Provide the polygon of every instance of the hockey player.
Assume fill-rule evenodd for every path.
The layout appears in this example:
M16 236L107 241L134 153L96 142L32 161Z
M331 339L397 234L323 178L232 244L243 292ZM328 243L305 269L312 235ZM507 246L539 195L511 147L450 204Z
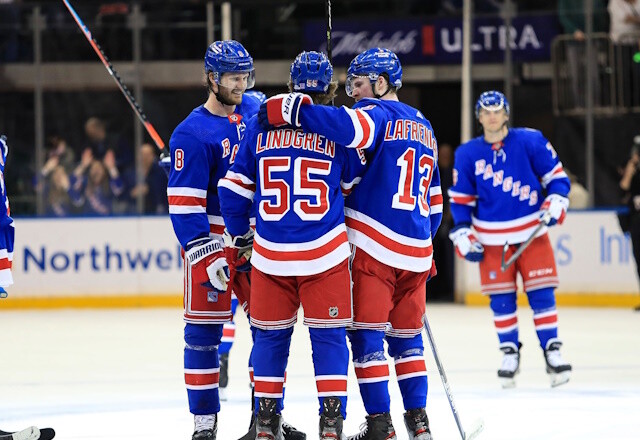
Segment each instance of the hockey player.
M518 320L516 314L516 276L520 273L533 312L534 324L553 387L569 381L571 365L564 361L559 350L562 343L558 338L556 305L554 291L558 284L557 270L546 227L542 228L520 257L505 271L500 270L503 245L510 244L506 259L527 239L542 221L548 226L563 222L569 204L568 197L570 182L551 144L537 130L508 127L509 105L504 95L496 91L488 91L481 94L475 106L475 114L484 131L482 135L460 146L455 153L453 185L449 191L454 227L449 235L459 255L473 262L480 262L481 291L490 297L490 304L503 358L498 374L504 388L515 386L514 377L519 370L521 344L518 335Z
M7 297L6 288L13 284L13 280L11 270L13 257L14 235L14 222L10 215L9 201L7 196L7 192L4 179L8 150L7 138L2 134L0 137L0 204L4 207L0 209L0 298ZM49 440L55 438L55 431L50 428L44 428L40 430L36 427L31 427L16 432L0 431L0 440Z
M355 151L349 151L320 135L304 132L290 125L273 130L262 130L255 117L249 123L235 162L218 186L223 217L229 234L234 238L245 236L249 230L249 212L253 203L256 207L256 227L252 258L252 276L250 313L252 326L257 327L253 355L257 418L255 439L282 439L281 415L284 379L291 337L299 306L304 306L304 324L309 326L320 411L319 434L321 439L343 440L342 426L346 411L346 394L349 357L346 342L346 327L352 323L352 310L348 261L350 252L344 220L344 201L342 193L350 191L364 169L364 158ZM302 52L291 65L289 89L309 93L309 95L296 94L320 104L327 104L335 95L337 83L332 81L332 67L325 54L316 52ZM229 265L234 266L234 256L228 255Z
M254 86L254 70L252 57L239 42L231 40L214 42L207 49L204 60L207 83L208 97L205 103L193 110L189 116L177 126L170 139L171 165L168 186L169 212L176 235L184 250L185 290L184 295L185 345L184 356L185 378L190 409L195 421L194 440L208 440L217 438L217 415L220 409L218 389L219 369L218 347L221 342L224 323L231 320L231 299L226 287L230 273L223 253L222 236L224 226L220 212L217 190L218 180L225 174L237 151L246 120L257 111L258 100L242 96L245 90Z
M437 163L437 144L429 121L416 109L398 101L397 90L401 87L402 69L397 56L388 49L374 48L357 55L349 65L346 86L347 94L358 100L352 109L306 105L309 100L299 93L273 97L260 107L259 117L265 125L291 124L320 134L338 143L365 153L368 169L345 203L345 214L349 240L356 248L352 267L354 311L354 331L350 333L355 368L365 408L368 414L362 431L349 439L375 440L396 439L396 434L391 421L388 382L389 370L384 351L385 329L389 355L394 358L396 371L405 409L404 420L410 439L429 440L431 436L426 410L427 380L421 333L426 302L426 283L435 270L432 260L432 239L442 219L442 200Z

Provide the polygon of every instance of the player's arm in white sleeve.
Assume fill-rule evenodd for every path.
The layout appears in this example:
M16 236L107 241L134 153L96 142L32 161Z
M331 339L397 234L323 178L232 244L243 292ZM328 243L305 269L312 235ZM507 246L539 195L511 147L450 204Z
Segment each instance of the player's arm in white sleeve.
M207 193L210 176L210 171L215 164L215 160L212 153L208 151L203 143L190 133L175 132L170 140L171 158L171 168L169 176L167 192L169 207L169 212L175 233L182 247L186 250L199 240L208 238L210 229L206 211L207 201Z

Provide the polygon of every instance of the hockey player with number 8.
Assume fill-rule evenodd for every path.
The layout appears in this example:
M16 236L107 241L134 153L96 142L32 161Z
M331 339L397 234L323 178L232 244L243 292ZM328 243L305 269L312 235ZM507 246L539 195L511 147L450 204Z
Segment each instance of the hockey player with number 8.
M390 414L390 398L388 390L389 369L384 351L385 331L389 354L393 358L405 409L404 420L410 439L429 440L431 436L426 410L427 378L421 334L426 303L426 282L435 272L432 256L432 240L442 219L442 198L437 160L437 143L430 123L418 110L400 102L396 93L402 83L402 68L397 56L388 49L372 48L356 56L349 66L346 86L347 94L357 100L353 108L338 108L310 105L304 95L297 93L270 98L261 108L258 115L264 125L292 124L364 153L368 164L366 173L345 202L345 214L349 240L356 248L352 267L354 308L354 331L349 332L356 374L367 415L363 430L351 438L361 440L387 440L396 438Z
M504 388L515 386L514 376L519 372L520 347L516 299L516 276L520 273L532 309L535 328L553 387L567 382L572 368L560 355L561 342L558 338L557 315L554 291L558 284L557 269L546 227L562 223L568 207L569 180L551 144L538 130L508 127L509 104L502 92L488 91L480 95L475 108L476 117L483 129L484 134L460 146L455 152L453 184L449 191L454 227L449 234L459 256L473 262L480 262L481 292L488 295L503 358L498 376ZM515 252L518 246L535 233L535 237L510 267L501 265L504 245L506 260ZM539 230L540 222L546 223Z
M207 49L204 60L208 94L207 102L192 111L188 117L176 127L170 140L171 162L168 187L169 212L175 233L184 251L184 313L185 327L184 372L190 410L194 417L193 440L214 440L217 435L217 418L220 407L218 388L219 372L218 347L221 343L223 324L231 320L231 289L227 289L231 274L224 255L222 234L224 227L220 213L217 191L218 180L225 174L236 153L245 124L245 119L255 114L259 102L253 98L243 97L244 91L254 85L253 59L240 43L230 40L213 42ZM247 301L241 297L243 289L233 288L241 304Z

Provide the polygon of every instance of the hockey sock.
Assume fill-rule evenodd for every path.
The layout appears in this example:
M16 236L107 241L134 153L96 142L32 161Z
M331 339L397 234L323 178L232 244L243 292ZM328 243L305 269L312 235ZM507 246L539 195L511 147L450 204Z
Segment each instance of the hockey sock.
M490 306L494 315L494 323L500 344L507 342L511 342L518 346L519 341L518 320L516 312L517 308L516 301L516 292L511 293L490 295Z
M390 412L390 398L388 389L389 371L388 363L384 353L384 332L375 330L354 330L347 332L352 345L353 361L362 399L366 410L369 415Z
M293 326L285 329L269 330L257 329L252 354L252 359L254 371L255 391L255 409L260 408L258 403L260 396L277 400L277 414L281 413L283 406L284 385L285 379L285 372L288 360L291 337L293 330Z
M233 344L235 337L236 324L233 320L224 324L223 329L223 334L220 345L219 350L219 355L221 355L229 353ZM232 313L234 317L238 305L238 301L234 294L232 295L231 306Z
M533 316L535 328L542 350L546 349L549 340L553 339L557 339L558 335L557 322L557 313L553 288L544 288L527 293L530 305L533 311Z
M407 411L412 409L425 408L428 389L427 373L424 355L424 349L422 335L419 334L411 338L402 338L387 336L389 355L393 357L395 362L395 369L399 387L403 398L404 409Z
M341 401L341 414L346 420L347 392L347 380L349 361L349 352L346 343L346 331L345 327L337 328L318 328L310 327L309 330L312 348L312 353L319 404L319 415L323 410L323 398L328 397L338 397Z
M186 324L184 332L185 345L184 354L184 371L190 411L193 415L206 415L218 413L220 409L220 405L218 388L219 374L218 346L222 336L222 324Z

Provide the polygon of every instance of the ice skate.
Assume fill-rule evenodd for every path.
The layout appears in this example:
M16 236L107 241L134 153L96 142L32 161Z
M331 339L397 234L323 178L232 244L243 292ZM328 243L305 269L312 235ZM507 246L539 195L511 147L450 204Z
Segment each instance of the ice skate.
M216 440L217 434L217 414L210 415L194 415L195 430L192 437L192 440Z
M228 371L229 353L219 355L219 397L221 401L225 401L228 399L226 389L228 385Z
M517 347L513 342L506 342L501 344L500 345L500 349L504 354L501 366L498 372L499 379L503 388L513 388L515 385L515 375L519 373L520 351L522 344L518 343Z
M407 411L404 415L405 424L409 436L409 440L432 440L432 438L429 427L429 423L425 408L419 408Z
M563 343L556 339L552 339L547 342L547 347L544 351L544 355L546 364L546 371L550 376L551 386L556 387L569 381L572 368L570 364L563 359L559 350L562 344Z
M306 434L303 432L296 429L295 427L283 420L282 421L282 433L284 440L306 440ZM252 421L248 432L242 437L238 440L256 440L256 418L252 416Z
M348 440L397 440L396 434L392 424L390 413L385 413L381 414L377 414L372 416L366 415L366 421L360 427L361 431L357 434L348 437Z
M261 397L258 404L259 405L258 412L256 419L256 435L255 440L284 440L282 429L282 416L276 413L277 409L277 400Z
M0 430L0 440L52 440L55 436L55 431L51 428L45 428L39 429L34 426L16 432L4 431Z
M325 397L323 400L323 412L320 417L319 426L319 436L320 440L346 440L346 437L343 433L343 423L344 419L341 413L341 406L342 404L339 398L335 397Z

